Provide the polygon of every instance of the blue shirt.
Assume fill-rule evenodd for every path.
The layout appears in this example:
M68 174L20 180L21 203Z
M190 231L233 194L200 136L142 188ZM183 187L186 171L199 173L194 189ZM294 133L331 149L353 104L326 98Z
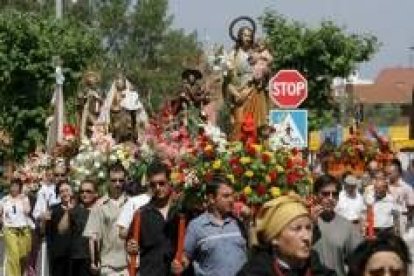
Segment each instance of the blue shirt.
M241 232L238 222L233 218L229 217L225 219L223 225L219 225L214 219L212 214L208 213L204 213L197 218L191 221L187 229L185 240L185 253L193 262L195 273L196 276L235 276L247 260L247 243Z

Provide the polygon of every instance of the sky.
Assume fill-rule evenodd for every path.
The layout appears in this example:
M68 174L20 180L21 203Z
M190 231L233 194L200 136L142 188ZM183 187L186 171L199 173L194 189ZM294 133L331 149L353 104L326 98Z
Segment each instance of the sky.
M414 45L414 0L280 0L169 0L170 14L174 15L174 27L181 28L188 32L197 31L200 41L216 42L229 47L233 44L228 35L228 27L233 18L243 15L247 15L253 18L257 18L268 8L272 8L289 19L297 20L312 26L318 26L322 20L332 20L338 25L346 28L347 33L370 33L377 36L382 45L379 51L372 60L360 66L359 71L361 78L374 79L383 68L390 67L409 67L414 65L414 51L408 48Z

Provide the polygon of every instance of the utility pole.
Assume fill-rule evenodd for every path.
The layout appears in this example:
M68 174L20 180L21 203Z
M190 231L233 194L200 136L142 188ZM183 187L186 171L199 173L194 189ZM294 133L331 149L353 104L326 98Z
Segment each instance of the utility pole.
M55 0L56 14L56 19L62 19L63 15L63 0Z

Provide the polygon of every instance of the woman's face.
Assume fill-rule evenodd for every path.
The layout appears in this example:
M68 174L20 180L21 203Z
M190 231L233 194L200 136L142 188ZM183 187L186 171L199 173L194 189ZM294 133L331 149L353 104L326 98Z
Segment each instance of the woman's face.
M368 261L363 275L366 276L407 276L404 265L402 261L396 253L388 251L381 251L383 252L378 252L372 255Z
M10 193L12 196L16 196L20 194L21 190L19 185L14 183L10 186Z
M300 216L292 221L285 227L277 238L272 242L276 246L281 257L284 257L289 260L298 261L303 261L309 258L311 249L312 231L312 223L311 219L307 216Z

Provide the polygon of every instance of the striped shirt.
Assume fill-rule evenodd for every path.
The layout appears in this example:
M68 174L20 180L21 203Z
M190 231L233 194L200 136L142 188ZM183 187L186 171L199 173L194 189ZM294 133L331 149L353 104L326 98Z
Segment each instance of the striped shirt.
M196 276L208 275L209 276L232 276L237 274L246 261L247 244L241 232L238 222L233 218L229 217L225 219L223 225L219 225L214 219L212 214L207 212L190 222L187 231L185 239L185 253L193 262Z

